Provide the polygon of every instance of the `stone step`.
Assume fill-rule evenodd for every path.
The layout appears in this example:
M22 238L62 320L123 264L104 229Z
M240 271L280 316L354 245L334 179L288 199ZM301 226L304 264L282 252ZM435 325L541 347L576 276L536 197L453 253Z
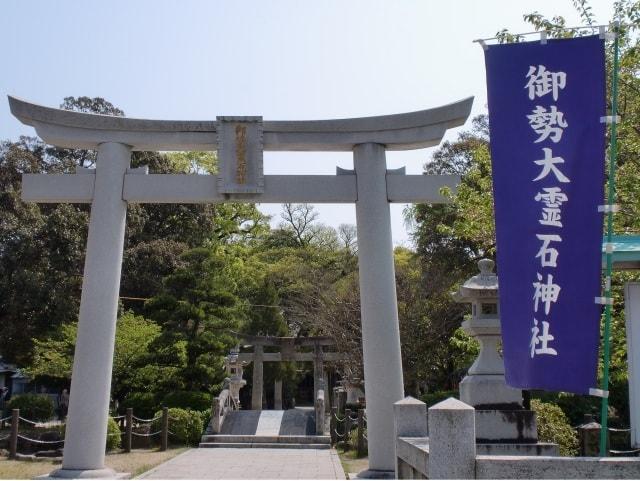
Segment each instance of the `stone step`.
M223 434L219 435L203 435L201 441L203 443L240 443L259 444L263 443L278 444L330 444L330 436L300 435L230 435Z
M288 449L330 449L330 444L309 444L287 443L235 443L213 442L201 442L198 448L260 448L267 449L265 448Z

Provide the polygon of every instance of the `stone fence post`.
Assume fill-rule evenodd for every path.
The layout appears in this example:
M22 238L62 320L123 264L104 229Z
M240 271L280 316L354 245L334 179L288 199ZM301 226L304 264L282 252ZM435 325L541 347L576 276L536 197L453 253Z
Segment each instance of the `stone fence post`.
M166 451L168 447L168 428L169 420L168 411L168 407L162 407L161 430L161 451Z
M418 437L423 438L428 436L427 414L426 403L412 397L407 397L402 400L394 403L394 428L395 440L399 437ZM413 476L411 472L411 467L405 463L400 461L396 455L395 475L396 479L411 479ZM423 470L426 472L426 465Z
M124 447L125 452L131 452L132 446L132 439L133 417L133 408L126 408L125 426L125 430Z
M358 409L357 428L357 457L361 457L364 456L365 447L364 438L365 421L364 418L365 411L362 409Z
M577 427L580 449L580 456L595 457L599 456L599 444L601 425L595 421L592 415L586 413L583 424Z
M475 412L474 408L454 398L449 398L428 409L429 439L429 454L428 469L429 479L475 479L476 440L475 431Z
M9 442L9 459L15 459L17 454L18 435L19 429L19 421L20 413L19 409L12 409L12 415L11 430Z

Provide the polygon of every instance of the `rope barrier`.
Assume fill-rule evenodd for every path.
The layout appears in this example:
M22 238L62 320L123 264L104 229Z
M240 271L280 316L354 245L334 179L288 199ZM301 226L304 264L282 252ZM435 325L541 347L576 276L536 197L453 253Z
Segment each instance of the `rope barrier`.
M158 431L153 433L147 434L143 434L132 432L131 434L135 436L142 437L149 437L157 435L162 433L162 431Z
M8 436L2 437L1 436L0 441L2 441L10 438L10 435L6 435Z
M346 433L340 434L337 429L336 427L334 430L335 435L339 438L344 438Z
M139 418L135 416L132 416L132 419L144 423L150 423L161 419L161 416L149 419Z
M631 429L627 428L608 428L609 432L631 432Z
M58 444L63 443L65 442L64 438L63 440L53 441L46 441L38 440L26 437L22 435L18 434L18 438L23 440L26 441L39 444Z
M19 416L19 420L20 420L24 422L31 423L29 424L35 425L40 424L36 422Z
M351 417L350 415L349 419L352 421L357 421L358 419L357 415L356 417Z
M631 450L610 450L609 452L612 454L624 455L627 456L632 455L636 455L640 453L640 449L635 449Z
M2 418L1 417L0 422L6 421L11 419L11 416L6 416L8 417Z
M118 416L113 416L112 419L116 420L123 419L127 416L123 415L120 415Z
M337 414L335 414L334 417L337 421L337 422L341 422L340 423L345 421L346 417L344 418L339 418Z
M125 434L126 433L121 432L119 433L108 433L107 436L121 436Z

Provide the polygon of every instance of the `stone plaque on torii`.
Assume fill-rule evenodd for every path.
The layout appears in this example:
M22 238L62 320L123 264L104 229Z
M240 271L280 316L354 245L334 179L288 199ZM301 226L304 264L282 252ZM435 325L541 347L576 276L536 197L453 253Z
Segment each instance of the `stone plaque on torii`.
M276 203L356 203L364 372L368 422L369 466L371 470L394 471L395 451L393 432L393 403L404 398L389 203L443 203L440 187L455 188L460 178L450 175L404 175L404 169L386 170L385 151L423 148L438 145L447 129L462 125L470 114L473 98L431 109L401 114L349 119L306 121L264 121L259 117L220 117L215 121L164 121L105 116L50 108L9 97L11 112L24 124L33 126L44 141L57 147L93 149L99 151L95 169L78 169L76 174L23 174L22 199L29 202L91 203L91 210L70 399L63 466L56 476L75 477L114 477L113 471L104 468L106 429L127 203L209 203L234 202ZM338 169L337 175L263 175L262 151L351 151L354 156L354 171ZM219 175L148 174L147 168L129 169L131 151L219 150L221 163Z

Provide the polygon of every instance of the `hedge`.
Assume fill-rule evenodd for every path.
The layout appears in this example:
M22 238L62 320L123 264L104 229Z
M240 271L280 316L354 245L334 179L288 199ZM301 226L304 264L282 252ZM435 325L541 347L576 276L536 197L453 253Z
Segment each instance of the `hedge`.
M33 421L44 422L51 420L54 414L54 403L47 395L35 394L20 394L12 397L7 406L8 410L16 409L20 409L20 416Z

